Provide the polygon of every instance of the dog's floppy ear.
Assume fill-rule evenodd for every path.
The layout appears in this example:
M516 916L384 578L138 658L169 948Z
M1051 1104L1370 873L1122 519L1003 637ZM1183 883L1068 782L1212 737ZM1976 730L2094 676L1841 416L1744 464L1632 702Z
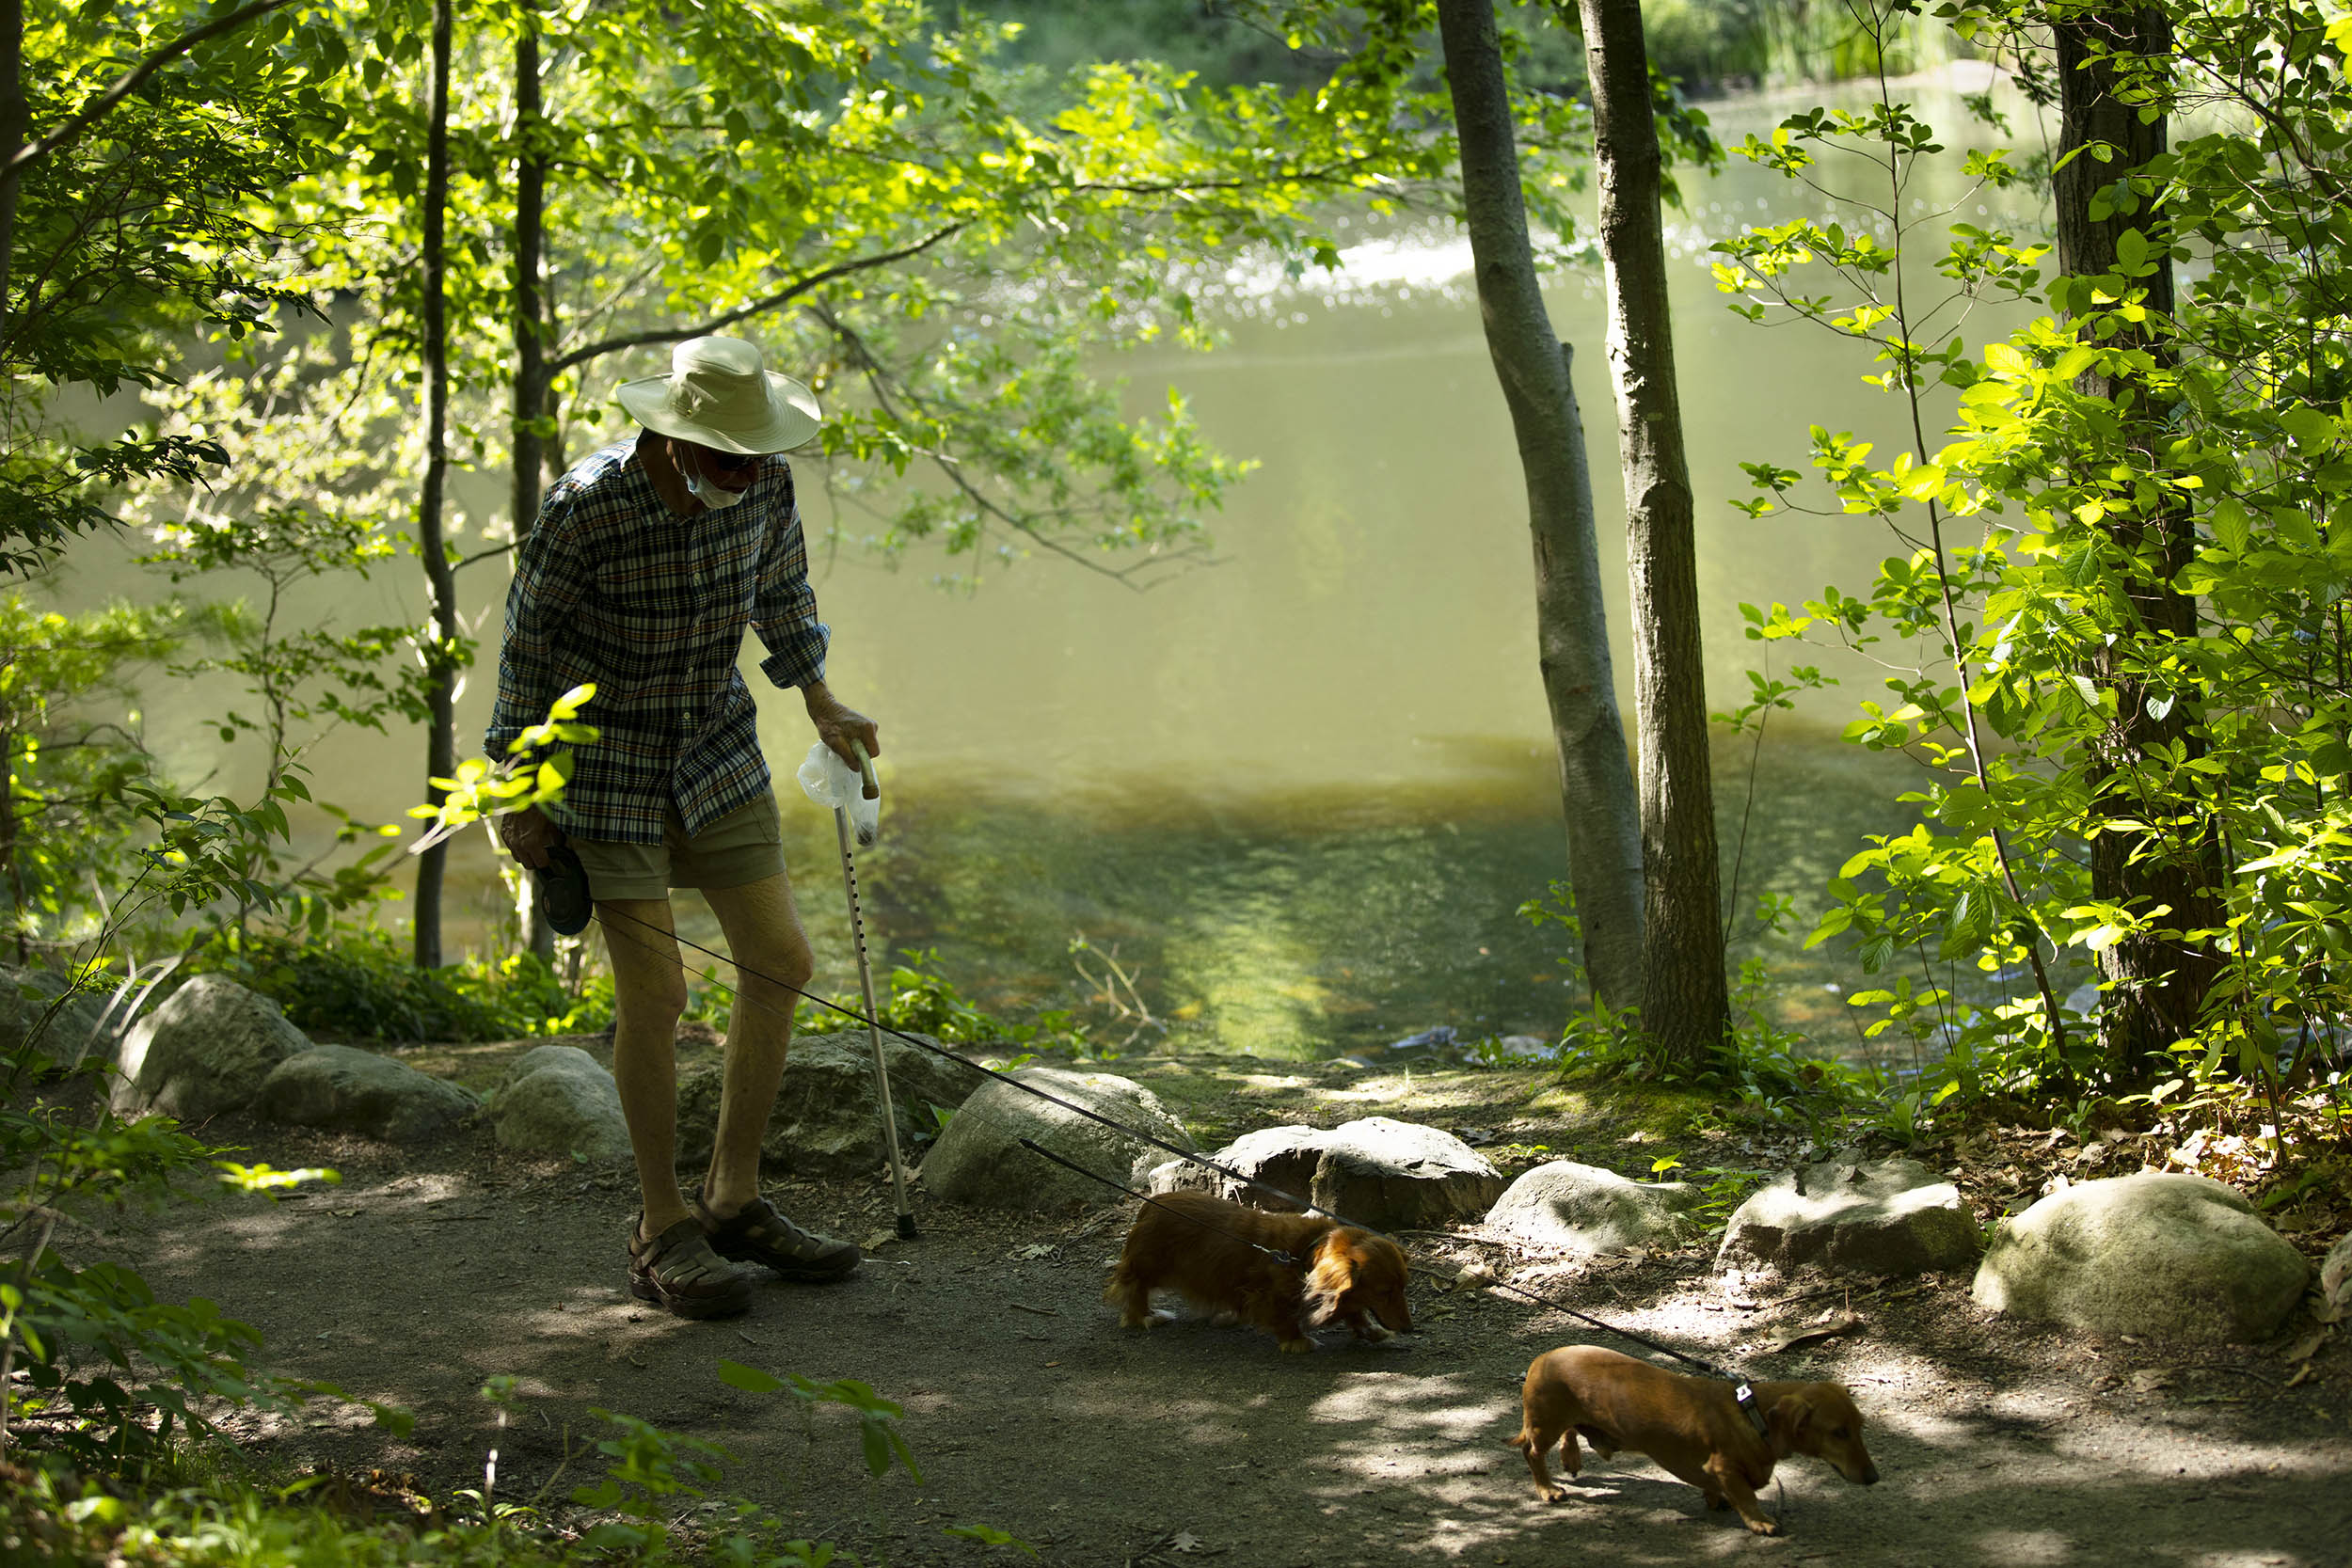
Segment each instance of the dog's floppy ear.
M1355 1284L1356 1262L1343 1232L1335 1229L1322 1238L1312 1251L1301 1298L1308 1314L1308 1326L1318 1327L1327 1323L1339 1309L1342 1296Z
M1789 1394L1778 1399L1767 1414L1767 1425L1772 1445L1777 1449L1792 1449L1798 1438L1813 1423L1814 1412L1810 1403L1799 1395Z

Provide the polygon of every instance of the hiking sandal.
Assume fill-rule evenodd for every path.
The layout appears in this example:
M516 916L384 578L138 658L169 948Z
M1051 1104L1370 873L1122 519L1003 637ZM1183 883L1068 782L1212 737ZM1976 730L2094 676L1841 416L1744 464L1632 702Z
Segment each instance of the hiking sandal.
M842 1278L857 1268L864 1255L855 1244L808 1232L785 1217L764 1198L755 1198L731 1218L722 1220L710 1211L706 1196L696 1196L693 1212L713 1251L723 1258L761 1263L785 1279L805 1282L828 1282Z
M629 1235L629 1285L633 1297L657 1304L682 1318L704 1319L734 1315L747 1310L752 1301L749 1278L716 1257L697 1219L680 1220L648 1242L641 1238L642 1214L632 1221Z

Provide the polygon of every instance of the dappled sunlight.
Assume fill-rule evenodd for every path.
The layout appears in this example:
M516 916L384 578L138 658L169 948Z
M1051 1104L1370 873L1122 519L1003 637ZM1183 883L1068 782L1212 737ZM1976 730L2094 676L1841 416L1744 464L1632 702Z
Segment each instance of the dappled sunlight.
M1484 1474L1493 1466L1492 1447L1508 1434L1498 1426L1498 1402L1492 1389L1481 1389L1459 1373L1420 1377L1401 1373L1352 1374L1312 1406L1311 1418L1316 1423L1364 1428L1333 1445L1333 1457L1341 1469L1363 1479L1386 1479L1410 1457L1417 1470L1438 1475Z

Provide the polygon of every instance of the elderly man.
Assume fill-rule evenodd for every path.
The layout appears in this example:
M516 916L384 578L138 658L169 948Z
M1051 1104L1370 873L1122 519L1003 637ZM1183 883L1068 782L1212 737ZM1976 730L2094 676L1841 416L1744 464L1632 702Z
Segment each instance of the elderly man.
M760 1143L785 1069L797 989L811 977L812 957L783 866L778 812L756 735L755 702L736 666L747 624L769 650L761 669L778 688L799 688L818 737L849 761L853 739L879 752L876 725L834 698L822 679L829 629L818 620L787 451L815 436L820 416L807 388L764 368L758 349L739 340L705 336L677 344L670 375L623 384L616 396L644 429L589 456L551 487L520 553L511 590L487 752L495 758L564 691L591 681L599 742L582 750L560 807L500 818L500 838L522 864L541 868L566 840L585 871L613 969L616 1003L613 1064L644 1199L628 1244L631 1292L684 1317L721 1317L748 1307L751 1279L728 1259L762 1264L791 1280L834 1280L859 1265L856 1246L803 1231L759 1196ZM668 891L699 887L717 918L738 967L715 1148L700 1192L689 1200L676 1182L674 1034L688 995Z

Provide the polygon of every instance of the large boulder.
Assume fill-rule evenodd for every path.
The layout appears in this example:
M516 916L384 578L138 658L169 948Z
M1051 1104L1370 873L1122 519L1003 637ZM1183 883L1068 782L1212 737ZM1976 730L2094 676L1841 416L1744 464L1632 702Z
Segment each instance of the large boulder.
M800 1036L791 1046L784 1080L762 1146L763 1164L777 1170L821 1176L864 1176L883 1166L886 1157L868 1036L860 1032ZM986 1077L979 1070L947 1059L930 1049L886 1035L882 1043L902 1160L913 1165L920 1147L939 1127L931 1106L954 1113ZM710 1066L682 1077L678 1087L677 1154L682 1168L707 1164L715 1140L723 1069ZM910 1039L938 1043L917 1034Z
M1250 1131L1208 1158L1248 1180L1235 1180L1196 1161L1169 1160L1152 1169L1149 1190L1155 1194L1176 1191L1206 1192L1232 1201L1276 1212L1299 1212L1310 1200L1316 1172L1332 1138L1332 1133L1305 1126L1290 1125Z
M1878 1275L1908 1275L1965 1267L1978 1254L1978 1230L1955 1186L1917 1162L1899 1158L1868 1164L1853 1159L1837 1159L1795 1170L1751 1196L1732 1216L1719 1250L1719 1263L1789 1272L1804 1267Z
M529 1052L516 1063L490 1101L496 1141L501 1147L527 1153L577 1156L598 1163L628 1160L632 1150L613 1077L586 1052L569 1045L545 1045Z
M284 1018L278 1004L218 974L206 974L191 979L134 1027L123 1041L119 1063L121 1076L112 1095L116 1111L126 1116L166 1114L189 1123L249 1106L272 1071L285 1059L312 1048L307 1036Z
M40 968L0 965L0 1055L13 1054L35 1028L40 1028L39 1049L56 1061L70 1062L88 1046L105 1011L106 996L87 991L72 995L52 1016L49 1009L71 990L67 979L54 972Z
M2216 1180L2179 1173L2145 1173L2077 1183L2044 1197L1999 1227L1974 1279L1975 1300L1994 1310L2099 1333L2131 1333L2211 1342L2261 1340L2273 1333L2300 1299L2312 1271L2307 1260L2270 1228L2243 1196Z
M1639 1182L1604 1168L1565 1161L1553 1161L1526 1171L1511 1184L1486 1217L1486 1226L1518 1241L1577 1256L1622 1253L1644 1247L1676 1244L1702 1228L1692 1213L1702 1195L1687 1182Z
M1019 1146L1023 1137L1102 1177L1132 1187L1141 1185L1166 1151L1013 1085L1025 1085L1184 1150L1196 1147L1184 1130L1146 1087L1113 1074L1031 1066L1010 1075L1015 1084L991 1079L966 1100L922 1162L921 1175L932 1196L993 1207L1049 1212L1120 1201L1121 1193Z
M1383 1229L1441 1227L1458 1220L1483 1218L1503 1190L1504 1180L1493 1164L1456 1136L1437 1128L1375 1117L1345 1123L1331 1132L1317 1162L1311 1195L1316 1206L1351 1221Z
M268 1119L290 1124L354 1132L389 1141L405 1142L432 1137L456 1127L474 1107L473 1096L455 1085L373 1052L340 1045L319 1045L281 1061L263 1082L254 1102L258 1113Z

